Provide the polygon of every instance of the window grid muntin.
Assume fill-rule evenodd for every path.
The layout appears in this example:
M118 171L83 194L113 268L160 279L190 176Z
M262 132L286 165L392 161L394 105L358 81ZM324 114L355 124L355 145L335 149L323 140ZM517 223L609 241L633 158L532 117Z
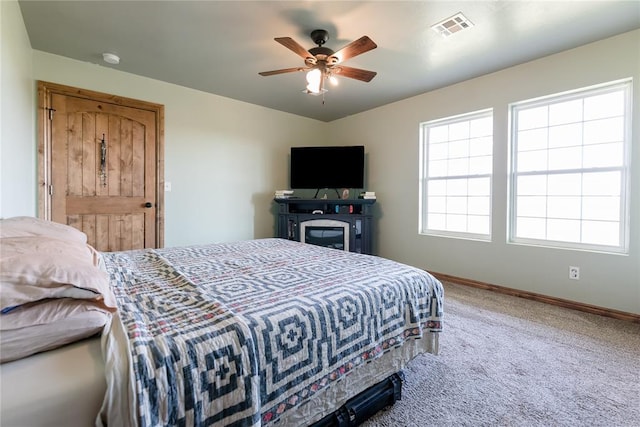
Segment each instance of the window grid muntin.
M631 99L632 79L625 79L571 92L510 105L511 127L511 174L509 242L544 246L624 253L628 252L629 218L629 164L631 144ZM578 174L585 174L616 172L620 174L618 193L618 203L619 217L617 221L600 221L602 223L618 222L617 244L581 242L521 237L517 237L518 215L518 176L542 176ZM585 124L620 117L622 121L620 148L621 158L619 166L584 167L584 156L580 157L582 167L571 169L541 170L532 170L518 173L518 152L519 112L547 106L547 112L554 106L578 100L582 105L582 138L580 148L609 144L609 142L585 143ZM621 93L621 116L611 116L584 119L584 100L603 95ZM584 220L584 205L585 191L581 188L581 240L584 225L590 225L599 221L590 219ZM547 132L550 127L548 115ZM547 213L543 219L548 219ZM549 151L547 138L547 152ZM586 197L593 196L588 193Z
M421 161L420 198L420 219L419 230L420 234L436 235L479 240L491 240L491 224L492 212L491 199L493 159L493 109L489 109L480 111L422 123L420 130L420 157ZM441 139L434 142L430 142L431 130L447 126L449 131L452 126L462 126L466 123L469 130L466 138L450 138L448 134L446 139ZM464 199L466 209L464 214L448 211L446 205L444 213L431 210L436 197L445 197L445 203L459 199ZM486 179L486 192L480 196L469 194L469 180ZM487 207L485 213L481 215L470 211L470 205L477 205L476 197L483 197ZM449 186L461 180L467 180L464 194L449 194ZM445 182L445 194L430 195L429 184L436 182ZM467 160L466 173L450 173L450 164ZM466 150L460 155L449 157L451 146L462 145L466 140ZM445 215L445 229L430 227L438 215ZM443 173L433 174L433 164L432 160L446 163ZM460 218L465 217L465 231L455 229L450 222ZM485 220L481 227L487 232L478 232L468 231L479 218ZM482 120L486 120L483 133L471 133L473 125L483 124ZM476 161L485 163L486 172L478 174ZM435 159L431 158L435 151L435 147L441 151ZM443 145L446 149L447 155L443 157L442 152Z

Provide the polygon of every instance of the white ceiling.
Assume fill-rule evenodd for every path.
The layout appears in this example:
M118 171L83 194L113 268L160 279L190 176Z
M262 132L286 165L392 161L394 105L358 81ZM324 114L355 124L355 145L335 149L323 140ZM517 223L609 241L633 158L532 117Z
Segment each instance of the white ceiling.
M41 1L21 0L20 5L32 48L104 66L323 121L330 121L607 37L640 28L640 1L250 1ZM272 39L276 37L291 37L308 50L314 46L308 34L315 29L327 29L331 35L326 47L336 50L364 35L375 41L378 48L344 62L348 66L376 71L378 75L369 83L342 78L338 87L329 87L324 104L321 97L302 94L306 80L301 72L262 77L257 72L305 65L301 58ZM430 26L461 11L474 24L472 28L445 38L435 33ZM116 53L121 59L119 66L102 63L102 52Z

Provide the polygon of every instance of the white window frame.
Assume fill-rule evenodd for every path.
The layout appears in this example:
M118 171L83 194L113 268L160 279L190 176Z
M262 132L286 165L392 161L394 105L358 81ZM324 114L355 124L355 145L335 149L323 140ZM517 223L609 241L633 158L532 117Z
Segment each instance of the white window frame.
M494 148L493 108L477 111L420 123L420 137L419 194L419 219L418 234L466 239L470 240L491 241L492 233L492 199ZM476 174L470 173L461 175L449 176L429 177L429 128L466 122L484 118L491 118L491 135L487 135L491 140L491 164L489 173ZM475 233L464 231L457 231L428 228L428 222L429 208L428 203L429 197L428 190L430 181L441 180L473 179L476 178L485 178L489 179L487 196L488 200L488 233ZM466 213L467 221L473 214Z
M630 199L630 175L632 112L632 78L624 79L534 99L517 102L509 105L510 142L509 189L509 206L508 243L578 250L583 250L619 254L628 254L629 247ZM623 158L622 165L614 167L581 167L570 169L518 172L518 133L517 112L526 109L544 106L549 106L557 103L586 98L591 96L603 94L623 90L625 99L624 103ZM548 176L556 174L577 174L613 171L620 172L619 245L612 245L562 241L520 237L516 236L518 214L517 209L518 190L517 185L519 176ZM585 220L581 214L580 219L581 229L580 233L582 238L582 225ZM585 193L582 189L579 198L585 197Z

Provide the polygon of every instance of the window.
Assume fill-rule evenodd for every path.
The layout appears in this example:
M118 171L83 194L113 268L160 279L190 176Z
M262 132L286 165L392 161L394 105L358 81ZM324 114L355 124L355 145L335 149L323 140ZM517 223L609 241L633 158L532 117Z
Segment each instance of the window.
M535 100L526 101L511 105L512 140L510 241L514 242L583 249L625 252L627 248L628 169L631 109L631 79Z
M429 122L421 124L420 153L420 233L489 240L491 225L491 200L493 137L493 121L492 110L482 111Z

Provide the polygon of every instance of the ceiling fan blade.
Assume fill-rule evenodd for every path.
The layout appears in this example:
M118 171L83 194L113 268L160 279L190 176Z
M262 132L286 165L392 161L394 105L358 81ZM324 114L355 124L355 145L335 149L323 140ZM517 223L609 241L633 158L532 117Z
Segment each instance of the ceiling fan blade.
M281 44L295 53L302 58L306 60L308 58L314 58L314 56L310 53L303 47L290 37L281 37L273 39L277 42Z
M377 74L376 72L350 67L340 65L332 68L332 74L337 74L337 75L355 79L365 82L370 82Z
M332 57L336 58L338 63L345 61L351 58L376 48L377 46L368 36L364 36L359 39L350 43L344 47L333 54Z
M259 75L265 76L269 76L274 75L286 73L301 71L303 71L307 68L301 67L296 67L292 68L289 68L276 70L261 72L259 72Z

